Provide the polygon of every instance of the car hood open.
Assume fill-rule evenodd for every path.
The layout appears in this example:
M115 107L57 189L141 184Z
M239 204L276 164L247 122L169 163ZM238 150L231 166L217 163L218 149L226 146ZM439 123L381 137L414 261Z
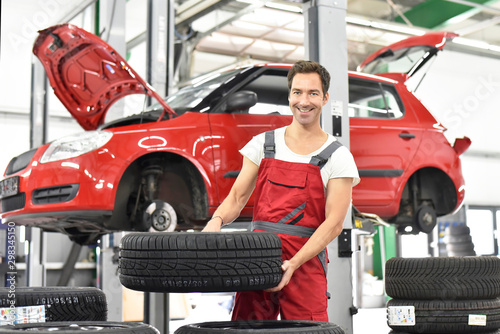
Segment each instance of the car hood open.
M53 26L40 31L33 48L33 52L40 60L44 67L55 94L72 115L85 130L93 130L98 128L104 121L107 112L112 104L124 96L132 94L145 94L156 99L165 110L159 121L165 112L176 114L157 93L138 75L116 51L99 37L73 25L65 23Z

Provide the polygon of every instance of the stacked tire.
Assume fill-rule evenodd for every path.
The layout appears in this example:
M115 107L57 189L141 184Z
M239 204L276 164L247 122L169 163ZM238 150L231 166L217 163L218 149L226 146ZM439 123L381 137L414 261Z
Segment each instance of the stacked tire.
M470 227L463 225L453 225L445 228L445 234L442 241L446 244L446 251L448 256L475 256L476 254L474 249L474 245L470 233Z
M386 294L393 298L387 302L388 324L393 333L500 333L500 259L496 257L449 257L447 258L391 258L386 263Z
M159 334L158 330L151 326L141 323L107 322L107 301L104 292L96 288L86 287L79 288L69 287L10 287L8 288L0 288L0 306L2 318L6 324L0 326L0 333L14 333L23 331L34 331L48 334L57 331L61 333L88 333L97 332L103 334ZM30 323L18 323L22 321L27 321Z
M274 287L281 281L282 252L280 239L276 234L268 232L226 232L210 233L196 232L190 233L168 232L166 233L130 233L122 238L120 247L119 270L120 283L129 289L150 292L230 292L252 290L261 290ZM209 322L184 325L176 330L175 334L245 333L260 334L288 333L333 334L344 334L343 329L332 323L312 321L270 320L266 321L231 321Z

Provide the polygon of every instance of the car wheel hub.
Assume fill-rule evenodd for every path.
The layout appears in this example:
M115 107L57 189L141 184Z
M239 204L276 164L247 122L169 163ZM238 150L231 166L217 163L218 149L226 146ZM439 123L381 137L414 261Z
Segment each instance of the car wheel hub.
M420 230L425 233L430 233L434 228L436 226L437 218L435 210L432 207L428 206L422 206L417 210L416 219L416 224L419 230Z
M175 211L173 207L168 203L159 200L155 200L147 207L143 215L143 219L147 226L151 226L150 231L155 232L155 231L166 232L173 232L177 225L177 216Z

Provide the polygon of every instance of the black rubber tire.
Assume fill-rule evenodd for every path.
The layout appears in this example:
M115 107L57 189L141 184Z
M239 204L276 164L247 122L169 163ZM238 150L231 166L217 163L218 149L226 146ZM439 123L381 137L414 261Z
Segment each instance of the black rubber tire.
M451 257L469 257L476 256L476 254L474 250L470 251L465 251L459 252L461 251L448 252L448 256Z
M427 300L438 299L487 299L500 297L500 259L495 256L489 257L447 257L425 258L391 258L386 263L386 277L385 282L386 292L391 298Z
M312 321L286 320L261 320L257 321L234 321L212 322L190 324L180 327L173 334L217 334L221 333L256 334L273 334L277 333L304 334L345 334L344 330L340 327L332 323Z
M45 334L50 334L59 333L63 334L86 333L111 334L161 334L155 327L142 323L116 322L106 322L102 321L96 322L91 322L61 322L39 323L21 324L0 326L0 333L14 333L24 331L36 331L36 333Z
M469 252L474 251L474 244L470 243L449 243L446 248L448 252Z
M457 225L453 226L450 226L445 229L445 235L455 235L453 236L462 235L469 235L470 233L470 229L468 226L462 225Z
M500 326L500 299L466 300L413 300L391 299L387 304L388 309L392 306L415 306L415 326L395 326L388 323L389 327L396 331L404 331L410 333L450 333L454 334L463 333L470 333L489 332L497 330ZM473 326L469 325L469 315L483 315L487 317L486 326Z
M46 322L62 321L107 321L107 303L105 293L97 288L85 287L80 288L72 287L16 287L14 291L9 291L9 288L0 288L0 307L9 307L13 299L16 307L45 305L45 310Z
M472 237L468 234L465 234L461 235L444 235L442 241L447 244L456 243L472 243Z
M281 242L277 234L266 232L223 232L215 233L193 232L172 232L170 233L131 233L122 238L119 263L119 277L122 284L129 289L152 292L226 292L252 290L260 290L276 286L281 280L281 270L282 258Z

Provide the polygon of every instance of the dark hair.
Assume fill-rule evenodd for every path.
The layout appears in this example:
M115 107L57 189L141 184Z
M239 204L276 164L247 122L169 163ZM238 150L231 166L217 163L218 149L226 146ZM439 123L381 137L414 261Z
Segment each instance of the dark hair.
M290 92L294 76L298 73L318 73L320 77L322 82L323 94L326 94L328 92L330 84L330 75L328 71L323 66L318 63L313 61L299 60L292 67L288 73L287 80L288 78L288 88Z

